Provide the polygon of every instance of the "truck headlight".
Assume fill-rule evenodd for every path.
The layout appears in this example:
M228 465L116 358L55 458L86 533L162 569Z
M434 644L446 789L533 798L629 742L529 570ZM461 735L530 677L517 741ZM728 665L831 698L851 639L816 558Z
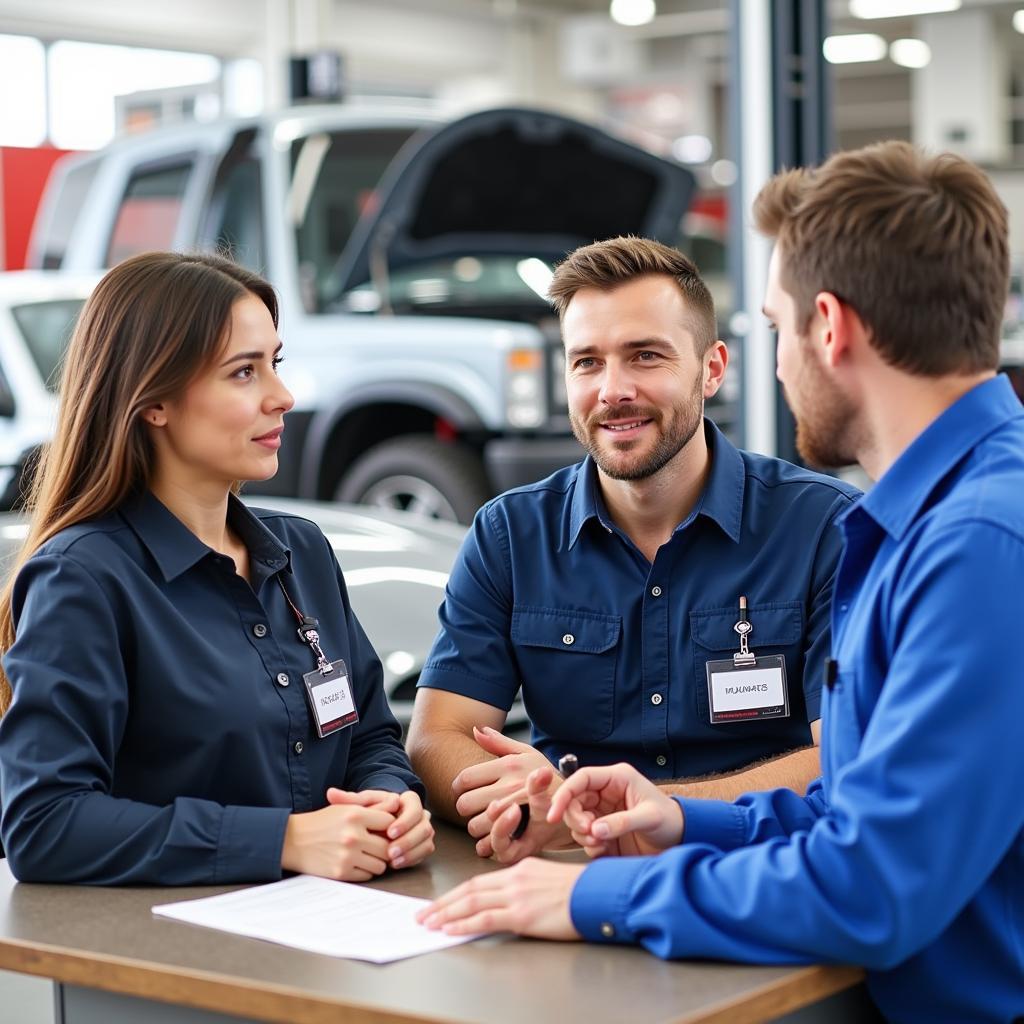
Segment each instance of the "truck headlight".
M544 391L544 356L542 351L535 349L516 349L508 351L506 366L506 416L510 425L524 429L539 427L544 421L546 401Z

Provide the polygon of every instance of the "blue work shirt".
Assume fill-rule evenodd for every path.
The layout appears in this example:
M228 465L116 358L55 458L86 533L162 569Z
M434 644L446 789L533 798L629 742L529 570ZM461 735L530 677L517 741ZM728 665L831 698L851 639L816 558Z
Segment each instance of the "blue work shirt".
M918 437L842 523L846 544L838 574L832 616L838 680L824 695L821 777L803 799L786 790L748 795L733 803L684 800L685 844L654 858L605 859L587 868L572 892L571 917L584 937L605 942L603 924L618 942L638 942L663 957L708 957L764 963L832 961L866 965L871 994L892 1021L931 1024L1011 1020L1024 1013L1024 743L1024 672L1020 651L1024 565L1024 412L1004 376L977 386L947 410Z
M812 743L808 722L818 719L824 659L828 652L829 602L842 539L833 522L859 492L845 484L778 460L738 450L708 421L704 423L712 463L706 486L691 514L657 552L653 565L611 519L599 494L596 465L589 458L538 483L505 493L481 508L453 569L440 615L441 627L418 684L454 692L507 711L520 687L532 723L534 744L552 760L571 750L583 765L628 761L649 777L667 779L733 769ZM791 717L711 724L705 663L729 657L739 648L735 626L741 594L747 598L752 651L785 656Z
M32 555L19 574L12 597L17 639L3 660L13 691L13 703L0 721L0 795L2 836L13 873L23 881L170 884L223 883L277 879L287 816L324 807L326 788L406 790L420 787L401 746L400 729L385 700L380 663L349 605L343 577L328 542L315 524L292 515L250 509L231 497L228 520L249 551L252 586L237 574L232 560L209 549L149 492L107 517L64 529ZM316 667L311 649L297 638L297 622L276 579L279 574L297 609L317 619L325 656L345 660L360 722L320 740L307 705L303 675Z

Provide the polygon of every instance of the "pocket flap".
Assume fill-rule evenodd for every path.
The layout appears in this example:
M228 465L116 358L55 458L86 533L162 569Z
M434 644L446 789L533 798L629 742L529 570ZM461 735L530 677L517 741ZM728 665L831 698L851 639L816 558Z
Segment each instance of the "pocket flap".
M573 609L567 610L540 608L515 608L512 615L511 636L514 643L529 646L542 647L570 652L599 653L609 650L617 643L621 628L621 617Z
M748 619L753 627L749 637L749 646L756 654L759 647L780 647L798 643L803 632L803 610L801 601L755 605L748 607ZM695 643L706 649L720 651L739 649L739 638L733 627L738 620L738 607L727 609L705 609L695 610L690 613L691 632Z

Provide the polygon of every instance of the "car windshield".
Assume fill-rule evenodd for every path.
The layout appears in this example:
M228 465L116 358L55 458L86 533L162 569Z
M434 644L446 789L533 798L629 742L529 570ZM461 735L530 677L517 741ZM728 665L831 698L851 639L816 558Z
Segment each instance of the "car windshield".
M27 303L12 307L11 312L23 336L29 352L46 387L53 392L57 391L58 370L79 313L84 303L84 298L76 298Z
M382 129L355 129L314 133L295 140L291 149L291 184L288 200L288 210L295 232L304 302L308 311L320 311L328 298L332 274L358 220L373 205L376 188L386 168L413 132L413 128L398 127Z

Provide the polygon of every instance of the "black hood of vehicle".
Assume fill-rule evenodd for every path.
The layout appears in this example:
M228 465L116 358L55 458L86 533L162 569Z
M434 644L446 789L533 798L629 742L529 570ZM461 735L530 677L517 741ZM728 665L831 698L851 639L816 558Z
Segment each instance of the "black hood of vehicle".
M580 245L619 235L638 235L672 243L678 236L680 221L690 204L696 180L683 166L656 156L588 124L546 111L510 108L477 112L440 128L418 132L398 154L379 183L377 208L359 221L337 267L336 295L370 280L372 263L384 259L391 270L433 259L488 254L533 257L555 262Z

